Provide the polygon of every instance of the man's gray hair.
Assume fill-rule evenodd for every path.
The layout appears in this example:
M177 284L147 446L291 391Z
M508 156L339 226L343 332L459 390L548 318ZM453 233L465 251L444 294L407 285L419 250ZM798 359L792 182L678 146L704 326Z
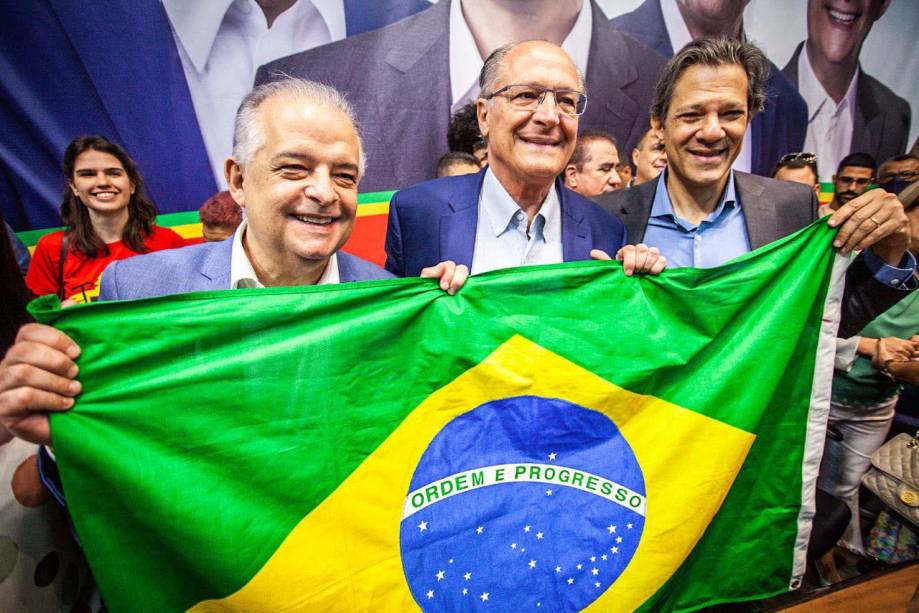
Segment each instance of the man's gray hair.
M506 57L510 51L522 44L532 42L548 42L541 39L530 39L506 44L494 50L485 61L479 75L480 97L485 98L489 98L498 88L499 81ZM585 79L580 69L575 64L575 68L578 78L580 87L582 92L586 93Z
M335 109L342 112L349 118L357 135L359 150L359 176L363 176L366 164L366 159L358 122L352 106L342 94L333 87L312 81L290 77L284 78L259 85L246 95L239 107L235 119L232 155L242 167L250 163L259 149L264 146L266 137L258 115L258 109L267 100L277 95L290 95L319 107Z
M691 66L700 65L713 67L735 64L743 68L748 78L747 103L750 120L757 113L762 111L765 100L764 85L770 70L768 61L762 51L753 44L726 37L704 37L695 40L686 45L667 63L656 84L651 109L651 115L664 123L678 79Z

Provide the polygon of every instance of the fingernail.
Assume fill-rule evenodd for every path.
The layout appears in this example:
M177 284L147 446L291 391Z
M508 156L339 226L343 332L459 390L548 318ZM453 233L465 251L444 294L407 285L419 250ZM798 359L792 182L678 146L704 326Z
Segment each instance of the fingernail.
M79 368L77 365L73 365L68 371L67 374L68 378L75 378L79 372Z
M73 358L77 358L80 354L80 348L76 345L72 345L66 349L66 353L69 357Z
M828 221L828 225L831 227L834 227L838 225L838 221L832 219Z
M68 390L74 394L79 393L81 389L81 385L79 381L71 381L68 386Z
M63 408L68 408L72 407L74 403L74 399L72 398L65 398L61 404L65 407Z
M841 247L842 243L840 240L834 240L833 242L833 246L837 248Z

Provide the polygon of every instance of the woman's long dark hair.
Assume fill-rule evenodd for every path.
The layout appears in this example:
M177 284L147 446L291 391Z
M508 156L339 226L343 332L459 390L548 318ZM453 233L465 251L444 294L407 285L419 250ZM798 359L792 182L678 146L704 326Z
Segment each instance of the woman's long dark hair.
M0 216L0 290L4 294L0 304L0 358L4 355L13 342L20 326L32 320L26 310L26 306L32 295L25 284L16 259L11 242L1 215Z
M77 138L69 144L65 152L62 166L64 175L67 182L60 210L62 220L66 226L70 248L90 257L108 256L108 248L95 232L87 206L71 191L70 184L74 179L75 159L82 153L88 150L95 150L112 155L120 161L134 189L128 204L128 221L122 233L122 241L132 250L141 253L146 251L145 240L151 234L156 216L156 209L143 193L144 183L135 163L123 148L101 136L86 136Z

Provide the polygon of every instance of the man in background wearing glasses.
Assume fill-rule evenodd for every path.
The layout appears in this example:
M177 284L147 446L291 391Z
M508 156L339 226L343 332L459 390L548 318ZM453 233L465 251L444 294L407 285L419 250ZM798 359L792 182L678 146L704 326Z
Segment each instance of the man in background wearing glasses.
M864 153L852 153L841 160L832 179L834 186L834 193L832 201L828 204L828 210L820 210L821 214L832 213L847 203L865 193L870 185L874 182L876 173L876 161L871 155Z
M391 199L386 239L386 268L398 276L412 276L433 261L449 260L468 266L473 274L507 267L601 258L613 253L624 262L625 272L659 272L665 264L656 251L640 245L622 248L626 241L625 228L618 219L589 200L564 187L559 177L575 149L579 120L587 105L583 76L563 48L545 41L527 41L501 46L486 59L479 76L480 93L476 103L479 125L488 145L488 167L476 174L428 181L397 193Z

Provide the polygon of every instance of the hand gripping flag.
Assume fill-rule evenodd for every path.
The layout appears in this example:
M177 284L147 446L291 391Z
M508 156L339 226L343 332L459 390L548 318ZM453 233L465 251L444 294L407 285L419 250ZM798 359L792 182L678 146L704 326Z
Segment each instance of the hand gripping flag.
M830 229L820 223L713 270L676 269L655 277L625 277L617 263L588 262L508 270L472 277L457 296L447 296L430 280L406 279L322 287L224 291L59 309L51 298L32 306L37 318L61 328L81 345L80 376L85 389L72 411L52 416L52 434L67 502L105 600L112 611L215 611L690 610L718 603L770 596L797 584L802 573L826 415L844 260L834 261Z

